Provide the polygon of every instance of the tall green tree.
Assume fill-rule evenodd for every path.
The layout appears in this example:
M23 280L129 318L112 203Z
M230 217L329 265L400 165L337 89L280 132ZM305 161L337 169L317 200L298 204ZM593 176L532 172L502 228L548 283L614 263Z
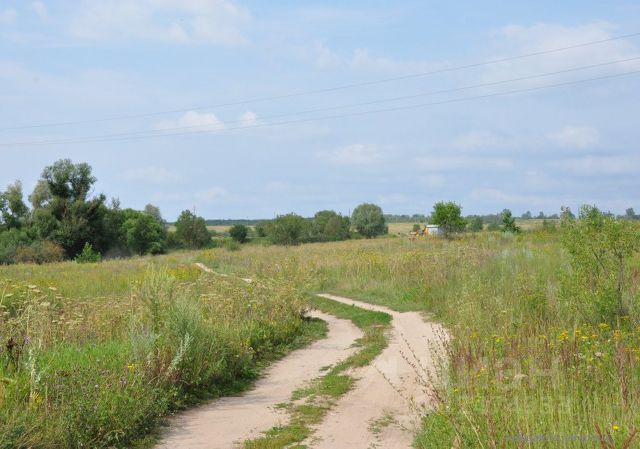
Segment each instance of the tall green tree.
M434 204L431 216L431 223L438 225L445 238L451 238L456 234L464 231L466 224L466 222L461 213L461 206L451 201L446 202L440 201Z
M164 225L158 221L152 216L144 212L133 211L126 214L127 217L123 224L123 229L127 246L133 253L141 255L148 254L160 254L165 252L166 248L166 233Z
M4 224L7 229L18 229L25 225L28 217L29 210L23 200L22 182L16 181L8 186L7 187L6 191L0 194L0 215Z
M363 203L355 208L352 214L351 220L354 227L358 233L367 238L372 238L387 233L388 229L382 209L377 205L369 203Z
M183 210L175 224L176 228L175 235L176 239L182 247L194 249L206 247L211 241L211 236L207 228L204 218L196 216L190 210Z

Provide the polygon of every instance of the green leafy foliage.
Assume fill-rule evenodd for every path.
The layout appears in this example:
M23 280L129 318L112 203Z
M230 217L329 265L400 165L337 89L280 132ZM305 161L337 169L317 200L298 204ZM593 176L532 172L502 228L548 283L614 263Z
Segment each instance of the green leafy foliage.
M388 230L382 209L377 205L369 203L363 203L355 208L352 214L352 224L359 234L367 238L372 238L381 235L386 234Z
M82 251L74 260L78 263L96 263L101 261L101 254L98 252L93 250L91 244L87 242L84 247Z
M441 231L446 238L449 238L456 234L464 231L466 225L466 221L461 214L461 206L453 202L449 201L450 202L439 201L434 205L431 220L432 223L438 225Z
M510 233L515 234L520 232L520 228L516 224L515 217L513 217L511 210L505 209L502 213L502 231L506 233Z
M183 210L176 222L176 238L180 245L185 248L189 248L193 249L202 248L209 245L211 241L211 236L207 228L205 220L201 217L197 216L188 210Z
M311 226L311 239L315 241L336 241L348 239L350 236L350 221L349 217L344 217L331 210L324 210L316 213L313 218Z
M235 241L239 243L245 243L247 240L249 232L249 228L247 226L240 224L236 224L229 229L229 234L231 238Z
M640 230L636 223L604 214L596 206L585 205L580 208L578 220L567 214L563 214L561 224L563 245L571 256L571 271L564 283L565 297L580 304L580 310L585 310L590 313L592 319L607 320L628 314L630 308L637 309L637 304L634 304L634 295L629 294L631 275L629 271L629 263L632 257L640 251Z
M311 223L303 217L293 213L281 215L272 220L267 228L268 236L274 244L285 245L297 245L306 241L309 239Z

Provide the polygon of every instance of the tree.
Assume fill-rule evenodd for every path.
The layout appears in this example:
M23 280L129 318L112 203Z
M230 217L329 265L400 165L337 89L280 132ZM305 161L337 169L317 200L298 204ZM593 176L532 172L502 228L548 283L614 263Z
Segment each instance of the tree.
M386 234L388 230L382 210L379 206L369 203L363 203L355 208L352 214L352 223L357 232L367 238L372 238L379 235Z
M164 225L148 214L138 211L128 210L126 214L127 218L123 224L123 229L128 249L132 252L139 255L150 254L160 254L166 251L166 233Z
M630 219L635 219L639 217L635 214L635 212L633 208L627 208L625 212L625 218Z
M546 218L544 212L542 211L540 211L536 218L539 219L544 219Z
M520 233L520 228L516 224L515 217L512 216L512 212L508 209L504 209L502 213L502 221L503 225L501 230L506 233Z
M344 217L331 210L324 210L316 213L312 221L311 230L311 236L313 240L320 241L333 241L344 240L350 237L350 221L348 217Z
M103 253L108 249L111 243L106 236L104 225L104 220L107 210L105 204L106 198L103 194L89 199L89 194L96 179L92 174L92 168L86 163L73 164L69 158L55 162L52 166L45 167L42 173L41 179L30 198L33 203L39 206L35 219L38 229L38 234L43 238L53 240L62 246L65 250L67 257L72 258L81 252L87 242L97 251Z
M461 206L453 202L449 202L439 201L434 205L431 217L431 223L438 225L445 238L450 238L455 234L464 231L466 225L466 221L461 215Z
M22 182L16 180L14 183L9 185L4 193L0 193L0 213L5 226L8 229L16 228L17 229L21 228L26 222L29 210L23 200Z
M469 222L468 227L469 231L476 232L482 231L483 227L483 222L482 217L478 216L474 216Z
M229 234L231 238L239 243L245 243L250 229L246 226L241 224L236 224L229 229Z
M284 215L280 215L273 220L268 228L269 233L269 237L274 244L287 245L297 245L307 240L309 236L310 226L309 221L298 215L293 213Z
M164 221L161 214L160 208L151 204L147 204L144 209L143 212L151 216L157 221L160 223L164 224Z
M640 235L636 224L629 221L608 216L594 206L584 205L580 208L579 219L564 214L561 221L562 241L570 256L572 269L564 286L568 290L567 297L580 299L586 306L594 305L598 314L597 319L613 319L614 315L624 315L628 312L625 303L625 294L632 282L628 272L629 263L640 250ZM634 295L628 295L629 300L633 300Z
M176 222L176 238L182 247L195 249L202 248L208 245L212 241L204 219L195 215L190 210L183 210Z
M532 214L531 212L527 210L526 212L522 214L521 218L524 219L532 219Z

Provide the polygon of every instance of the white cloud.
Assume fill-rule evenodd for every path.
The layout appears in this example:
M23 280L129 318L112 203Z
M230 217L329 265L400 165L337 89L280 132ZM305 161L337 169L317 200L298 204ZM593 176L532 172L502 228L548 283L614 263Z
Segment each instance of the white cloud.
M495 30L493 34L495 38L493 50L487 58L489 60L568 47L584 43L606 40L612 37L611 31L613 27L603 20L574 26L548 23L538 23L530 26L510 25ZM485 81L494 81L557 71L566 69L631 58L640 56L640 52L631 39L621 39L566 50L489 65L484 70ZM640 61L627 62L583 71L545 77L518 83L517 87L525 87L556 82L562 80L596 76L600 74L636 69L640 67Z
M31 3L29 7L39 18L43 19L47 17L47 8L45 4L43 2L39 1L35 1Z
M127 170L124 174L125 179L133 181L138 181L153 184L168 184L179 180L180 178L177 174L165 168L156 166L150 166L139 168Z
M416 163L424 169L435 171L467 169L484 170L508 170L513 168L513 164L512 160L505 158L488 157L466 156L425 156L416 159Z
M525 205L530 206L534 205L539 206L549 206L547 205L558 206L551 199L535 195L528 195L506 192L502 190L493 188L480 188L478 189L473 189L470 194L471 199L487 201L492 201L498 204L504 204Z
M438 63L432 63L416 61L401 61L386 57L375 56L371 54L369 50L365 48L359 48L354 51L353 56L350 62L351 66L358 69L382 71L398 74L410 74L427 72L444 68L446 64Z
M219 199L227 195L227 191L221 187L212 187L205 190L198 192L194 195L195 199L196 199L202 202L211 202Z
M252 111L246 111L240 116L240 120L241 126L246 127L252 127L259 126L264 123L258 119L258 117L256 113Z
M619 175L636 173L640 171L640 159L636 157L620 155L606 156L587 156L570 158L554 162L551 165L578 175Z
M69 30L72 35L79 38L92 40L137 39L188 44L210 44L231 46L244 45L249 42L241 30L250 20L250 15L247 9L229 0L87 0L78 15L72 19Z
M505 138L489 131L471 131L457 137L453 140L452 146L454 149L463 150L492 149L504 148L508 143Z
M368 165L379 161L385 157L385 152L379 147L375 145L368 145L360 143L356 143L338 148L330 152L319 153L319 157L335 164L342 165Z
M403 194L387 194L385 195L380 195L378 198L378 202L384 205L390 205L408 203L408 197Z
M158 122L153 125L153 128L157 130L169 130L177 128L196 128L196 130L201 130L222 131L225 129L224 123L218 119L216 115L212 113L203 113L195 111L188 111L176 120L163 120Z
M8 8L1 11L0 12L0 24L7 25L12 24L15 20L17 16L16 10L12 8Z
M445 175L437 174L430 174L419 177L419 183L427 187L435 188L444 186L446 179Z
M321 68L326 68L328 67L342 64L342 58L338 54L334 52L321 41L314 41L314 55L315 59L314 61L317 66Z
M592 127L567 126L558 131L548 135L549 140L560 147L572 149L586 149L596 146L600 140L600 135L598 130Z

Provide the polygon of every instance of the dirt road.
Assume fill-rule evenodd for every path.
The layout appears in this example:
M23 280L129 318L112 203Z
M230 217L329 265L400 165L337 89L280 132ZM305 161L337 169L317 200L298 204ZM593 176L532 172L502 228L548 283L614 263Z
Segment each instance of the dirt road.
M319 449L368 448L403 449L410 448L422 414L432 406L425 384L430 385L436 378L436 359L442 356L442 343L446 335L442 326L426 322L418 312L398 313L387 308L328 294L318 295L341 303L350 304L366 309L385 312L393 316L389 346L369 365L355 371L351 374L358 379L355 388L340 399L338 405L330 411L327 417L316 429L313 440L306 443L311 447Z
M304 385L309 380L322 375L321 369L346 358L356 349L351 346L356 339L362 337L362 332L349 321L318 312L311 312L311 316L322 319L327 322L329 330L327 338L316 342L307 347L294 351L268 368L262 377L251 390L240 396L226 397L214 401L209 404L191 409L171 419L169 428L156 449L232 449L247 439L258 437L260 433L274 426L287 423L288 417L286 412L275 408L276 404L289 401L292 393L295 389Z
M393 317L388 347L369 365L349 372L357 380L353 389L341 398L305 444L310 448L325 449L367 449L372 448L401 449L410 448L422 414L432 406L427 389L436 379L436 360L442 357L442 344L447 334L440 325L428 322L417 312L396 312L387 308L329 294L320 294L325 298L370 310L385 312ZM311 315L326 320L329 328L328 337L305 348L295 351L270 367L252 390L241 396L222 398L204 406L192 409L172 419L169 428L157 449L228 449L237 447L246 439L254 438L274 426L287 423L287 414L274 406L289 401L292 392L310 380L321 375L321 369L344 359L354 352L353 343L363 333L349 321L315 311ZM203 264L196 264L204 271L217 274Z

